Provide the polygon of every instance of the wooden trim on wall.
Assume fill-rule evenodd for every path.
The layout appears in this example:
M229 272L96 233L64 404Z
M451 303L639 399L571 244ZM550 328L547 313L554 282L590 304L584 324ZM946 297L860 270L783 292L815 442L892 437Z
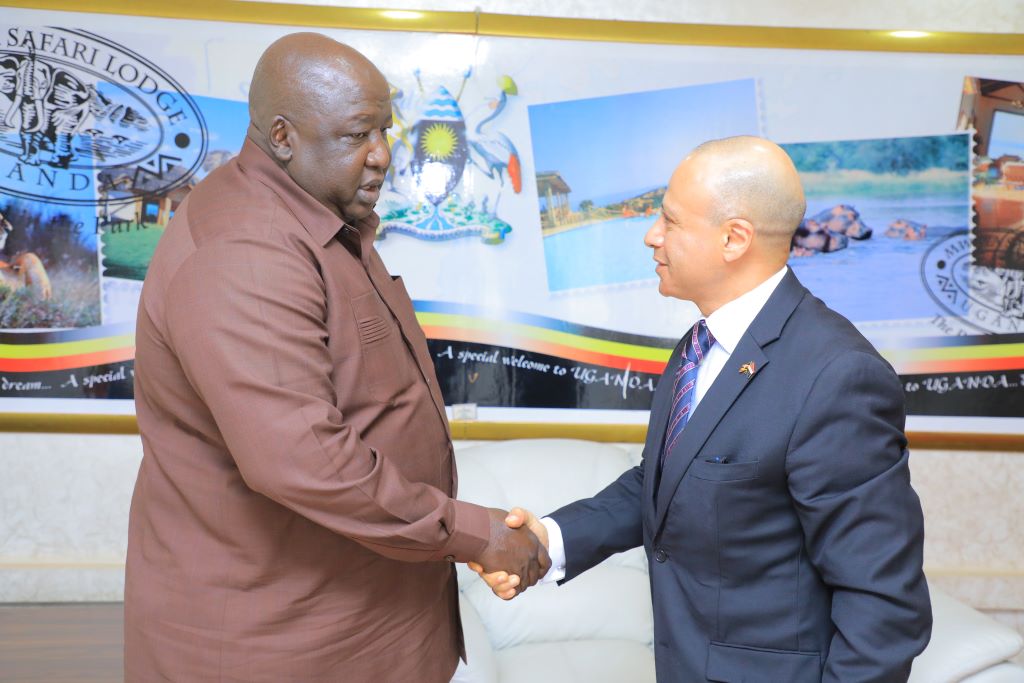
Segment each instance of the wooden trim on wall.
M137 420L134 415L109 415L42 413L0 413L0 432L14 432L37 433L41 432L58 433L107 434L139 434Z
M643 443L646 438L647 425L637 424L560 423L534 422L493 422L453 420L450 424L452 440L501 440L531 438L566 438L618 443ZM100 415L0 413L0 432L118 434L138 434L137 418L132 415ZM907 433L910 448L916 450L965 450L999 452L1024 452L1024 434L998 434L955 432L922 432L912 431Z
M909 447L915 450L960 450L1014 452L1024 452L1024 434L967 433L963 432L907 432Z

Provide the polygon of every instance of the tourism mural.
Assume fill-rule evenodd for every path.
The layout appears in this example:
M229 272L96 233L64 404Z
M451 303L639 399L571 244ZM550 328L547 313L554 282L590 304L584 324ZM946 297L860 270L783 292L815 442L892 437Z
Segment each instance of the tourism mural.
M903 377L912 427L971 430L972 418L1023 418L1024 314L1020 168L1024 139L1019 55L922 55L637 44L321 28L370 56L391 85L391 165L377 208L381 220L375 245L391 273L402 276L426 335L447 404L475 420L643 424L657 380L677 339L700 316L693 304L659 296L646 231L658 220L668 179L678 160L703 140L741 134L762 134L785 145L807 189L808 211L793 240L790 267L815 295L850 318ZM248 127L247 92L253 66L263 48L292 27L11 8L0 18L0 410L12 413L131 414L135 315L152 253L193 187L237 155Z

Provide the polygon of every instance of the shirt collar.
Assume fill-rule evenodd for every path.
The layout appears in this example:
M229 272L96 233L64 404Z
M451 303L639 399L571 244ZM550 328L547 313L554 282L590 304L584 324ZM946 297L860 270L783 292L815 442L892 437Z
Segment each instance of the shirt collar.
M357 239L352 240L354 246L359 250L361 258L365 261L375 238L379 219L374 212L368 218L349 225L303 189L262 149L252 139L251 125L237 159L241 169L267 186L280 197L290 211L320 245L325 246L343 229Z
M748 292L720 307L706 318L707 325L716 342L721 346L726 353L731 354L751 323L764 306L787 272L785 265L782 269Z

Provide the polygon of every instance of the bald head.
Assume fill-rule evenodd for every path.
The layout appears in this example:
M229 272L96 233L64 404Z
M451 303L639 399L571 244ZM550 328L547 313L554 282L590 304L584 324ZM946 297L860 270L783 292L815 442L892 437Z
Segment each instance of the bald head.
M390 145L387 132L393 122L389 87L385 78L367 58L352 48L316 33L297 33L280 38L264 52L256 67L250 89L249 102L251 125L248 135L299 187L336 215L351 224L371 217L390 163Z
M805 202L798 174L790 159L780 147L762 138L744 136L712 141L698 146L674 171L663 199L661 215L644 236L645 245L652 247L661 294L694 302L705 316L761 284L784 266L789 258L791 238L803 217Z
M360 52L321 34L304 32L287 35L272 43L264 52L256 66L249 90L249 110L251 121L258 130L266 134L275 116L282 116L296 122L302 122L330 109L335 98L350 93L362 83L376 82L386 87L386 80L376 67Z
M712 197L710 221L719 224L734 217L749 220L759 235L774 246L788 250L792 235L804 216L806 204L799 176L790 158L778 145L762 138L751 136L737 136L703 143L687 158L702 165L704 171L703 178Z

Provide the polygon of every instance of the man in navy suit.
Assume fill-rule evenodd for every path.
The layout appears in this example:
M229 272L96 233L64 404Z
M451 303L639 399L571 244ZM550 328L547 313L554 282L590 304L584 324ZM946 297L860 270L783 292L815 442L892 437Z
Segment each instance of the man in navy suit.
M852 324L809 293L786 266L791 238L806 209L797 169L781 148L761 138L738 137L704 143L685 159L672 175L659 219L644 238L653 251L661 294L695 302L703 317L675 348L655 393L642 462L592 498L574 502L541 520L519 509L506 521L511 525L528 524L550 547L553 567L547 579L570 580L611 555L643 544L648 556L654 611L654 642L658 682L726 681L805 682L906 681L914 658L928 643L931 625L930 600L922 569L923 523L920 501L910 485L903 392L897 375ZM502 598L515 596L518 578L500 573L484 576Z

